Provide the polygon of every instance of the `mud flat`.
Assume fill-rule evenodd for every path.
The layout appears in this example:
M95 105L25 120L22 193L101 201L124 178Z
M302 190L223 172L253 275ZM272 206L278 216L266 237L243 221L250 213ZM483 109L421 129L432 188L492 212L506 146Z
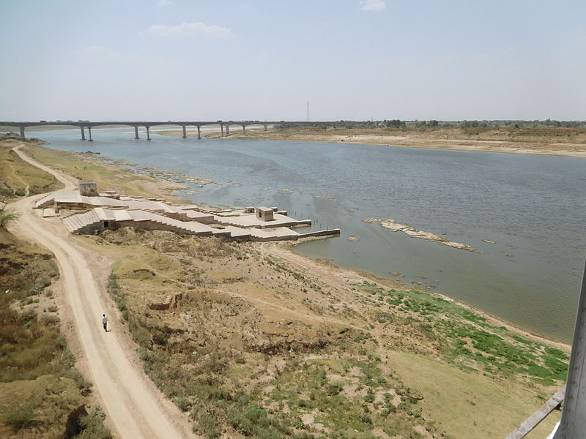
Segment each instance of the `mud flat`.
M192 176L176 171L168 171L153 167L137 165L125 160L117 160L102 156L101 154L89 151L83 153L79 153L80 158L85 161L112 165L120 168L128 172L138 175L143 175L166 182L173 183L187 187L188 184L197 185L200 187L212 183L212 180Z
M431 148L467 151L483 151L525 154L559 155L586 158L586 132L585 128L551 129L515 129L511 128L489 129L482 128L472 129L452 128L385 129L378 128L366 129L352 129L286 128L282 129L274 128L267 131L247 131L247 133L234 132L230 136L236 138L259 138L277 140L299 140L325 142L348 143Z
M397 223L392 219L366 218L362 221L369 224L379 224L384 228L396 232L402 232L410 237L438 242L440 244L457 249L469 251L474 251L474 249L469 245L448 240L447 238L427 231L417 230L412 226Z

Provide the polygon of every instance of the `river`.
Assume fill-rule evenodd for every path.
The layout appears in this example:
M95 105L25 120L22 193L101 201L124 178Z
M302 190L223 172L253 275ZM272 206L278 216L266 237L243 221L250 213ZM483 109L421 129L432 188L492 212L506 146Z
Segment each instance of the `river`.
M90 150L107 157L211 179L212 183L186 195L194 201L219 206L278 206L298 218L312 218L317 228L342 227L342 237L303 243L296 248L299 253L316 258L327 258L339 265L356 268L443 293L534 332L567 342L572 334L580 280L586 254L586 160L572 157L529 155L294 141L176 138L151 133L152 141L134 140L131 129L93 129L93 143L80 141L78 130L37 131L31 134L47 141L49 147L78 152ZM409 237L362 221L371 217L392 219L473 246L474 252L453 249L434 242Z

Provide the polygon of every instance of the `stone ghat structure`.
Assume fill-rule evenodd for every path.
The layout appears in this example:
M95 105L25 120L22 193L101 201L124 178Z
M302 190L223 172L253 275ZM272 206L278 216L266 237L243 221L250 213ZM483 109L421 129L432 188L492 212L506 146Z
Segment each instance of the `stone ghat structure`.
M87 212L72 215L63 219L63 223L69 232L76 234L99 234L105 230L123 227L133 227L145 230L165 230L185 235L208 236L214 236L237 240L267 241L284 240L295 240L304 235L285 227L277 227L269 229L251 228L245 229L232 226L212 225L203 224L196 221L182 221L162 215L146 211L136 210L95 208Z
M77 234L99 234L105 230L123 227L132 227L147 230L166 230L185 235L214 236L237 240L267 241L282 240L295 240L308 237L335 236L341 234L339 229L299 233L290 227L311 226L311 220L296 220L287 216L285 211L280 211L276 208L248 208L240 210L207 210L195 205L174 205L155 199L123 196L114 191L98 192L94 182L80 182L80 191L60 191L47 195L36 202L35 207L43 210L43 218L61 217L65 226L69 232ZM71 213L78 210L83 212Z
M98 207L138 209L147 210L157 212L165 212L172 213L177 212L180 208L172 206L159 200L146 199L138 197L112 196L105 196L107 193L95 196L89 196L83 195L78 191L60 191L48 195L42 198L35 203L35 208L40 208L53 207L57 209L68 209L72 210L81 209L86 209Z
M266 212L266 208L258 208L256 213L249 213L238 211L236 211L236 215L214 215L214 220L219 223L245 228L257 227L262 228L287 227L296 227L311 226L311 220L296 220L285 215L271 211L272 215L267 215ZM262 215L257 214L260 209L265 211Z
M96 208L86 212L72 215L63 219L63 222L69 232L79 234L97 234L107 229L112 229L127 226L140 226L140 228L152 230L166 230L193 235L211 236L215 233L209 226L196 222L185 222L147 211L139 210L120 210L100 208ZM226 232L218 230L219 234Z

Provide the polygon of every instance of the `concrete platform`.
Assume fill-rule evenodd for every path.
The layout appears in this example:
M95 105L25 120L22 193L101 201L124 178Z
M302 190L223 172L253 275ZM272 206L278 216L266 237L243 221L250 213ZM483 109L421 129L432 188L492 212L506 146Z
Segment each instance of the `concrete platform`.
M251 236L251 234L248 229L245 229L232 226L225 226L223 229L224 231L229 232L231 238L238 240L250 240Z
M210 214L203 213L195 210L187 210L175 209L177 210L165 212L166 216L182 221L196 221L203 224L211 224L215 222L214 215Z
M47 218L56 217L60 215L58 214L54 208L45 208L47 209L43 209L42 216L43 218Z
M237 240L246 240L262 242L269 241L296 240L300 234L286 227L268 228L263 229L257 228L242 228L234 226L224 226L223 230L230 233L230 238Z
M275 228L266 228L262 229L258 228L251 228L245 229L251 233L251 240L264 242L265 241L274 241L293 240L297 240L300 234L286 227L277 227Z
M261 228L289 227L304 226L311 226L311 220L297 220L281 214L275 213L273 221L264 221L256 217L255 214L243 213L238 216L228 216L214 215L214 218L217 223L246 228L252 228L250 227Z

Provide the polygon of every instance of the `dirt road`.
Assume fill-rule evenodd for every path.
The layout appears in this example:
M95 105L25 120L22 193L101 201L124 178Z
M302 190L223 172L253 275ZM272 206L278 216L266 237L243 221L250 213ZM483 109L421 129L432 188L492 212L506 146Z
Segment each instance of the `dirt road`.
M82 252L66 233L56 233L54 226L37 216L32 209L34 196L17 201L11 206L21 217L9 228L18 237L36 242L50 250L56 257L64 287L64 297L72 312L72 318L80 344L84 362L90 372L91 380L117 436L123 438L162 438L169 439L193 437L190 427L176 407L162 397L141 370L130 361L127 350L128 343L117 322L113 322L114 331L104 333L101 324L101 315L107 308L104 296ZM71 191L76 181L34 160L18 147L14 150L25 161L53 175Z

